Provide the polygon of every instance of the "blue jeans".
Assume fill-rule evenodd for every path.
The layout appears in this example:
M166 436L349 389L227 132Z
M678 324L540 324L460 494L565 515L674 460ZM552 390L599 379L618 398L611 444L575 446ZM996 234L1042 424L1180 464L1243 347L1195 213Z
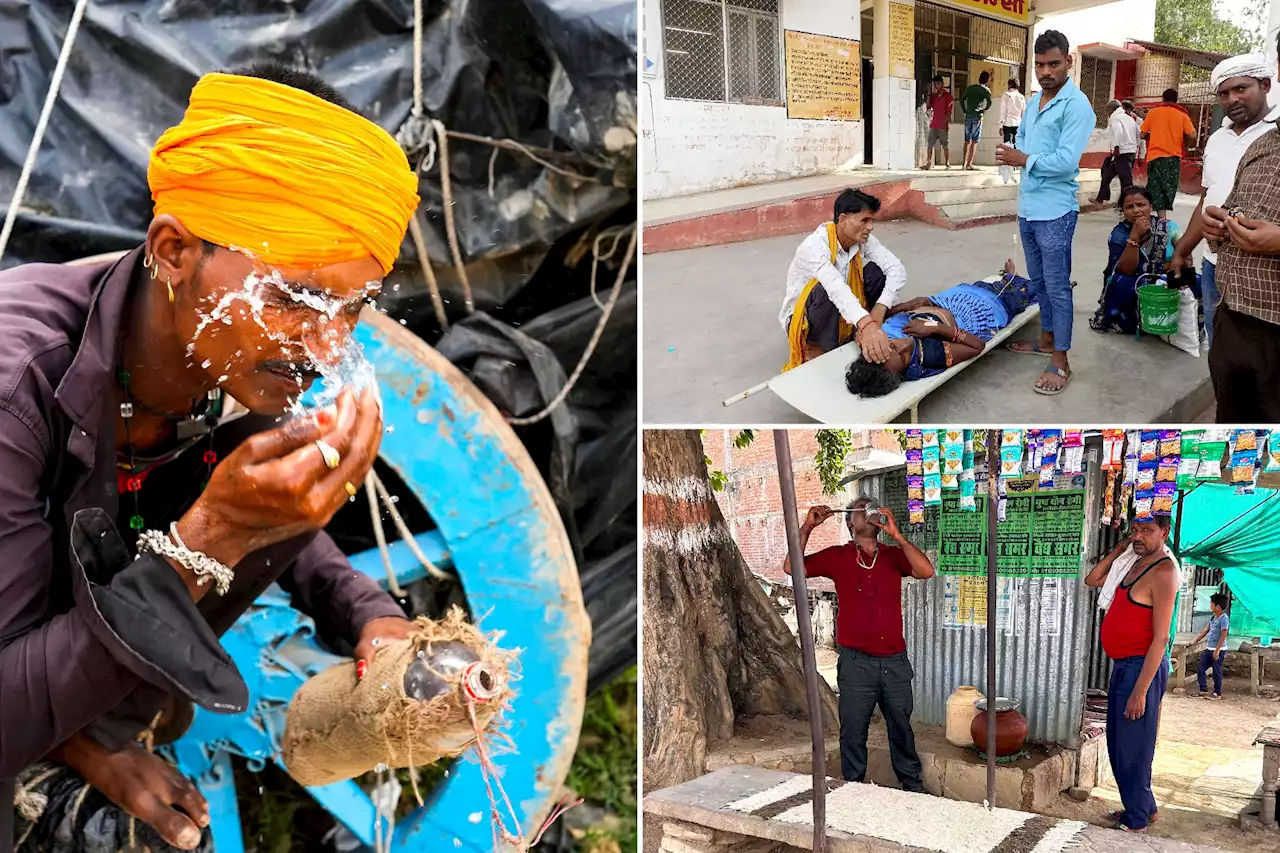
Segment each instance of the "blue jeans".
M1222 696L1223 668L1223 656L1214 654L1212 650L1207 649L1202 651L1197 669L1197 677L1200 692L1207 692L1207 671L1212 670L1214 682L1214 695Z
M1206 259L1202 264L1201 284L1202 292L1202 300L1207 346L1211 346L1213 338L1213 320L1214 312L1221 299L1220 293L1216 285L1216 265Z
M1019 217L1019 223L1029 278L1041 312L1041 330L1053 333L1055 351L1064 352L1070 351L1073 319L1073 296L1070 282L1073 239L1079 212L1073 211L1057 219L1045 221L1032 221Z
M966 142L978 142L980 138L983 117L980 115L976 116L967 116L965 120L964 138Z
M1109 759L1124 808L1120 820L1131 829L1141 829L1146 827L1157 808L1151 788L1152 770L1162 700L1169 677L1169 660L1166 654L1147 690L1144 715L1136 720L1126 719L1125 709L1144 663L1144 656L1137 656L1115 661L1108 692L1107 721L1106 735Z

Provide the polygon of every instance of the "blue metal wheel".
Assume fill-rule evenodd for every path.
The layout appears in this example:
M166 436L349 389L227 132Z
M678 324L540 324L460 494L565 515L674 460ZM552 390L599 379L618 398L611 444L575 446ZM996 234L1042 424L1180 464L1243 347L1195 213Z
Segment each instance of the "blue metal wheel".
M502 757L503 784L526 836L534 835L551 808L575 753L585 700L590 627L567 534L543 480L522 445L496 409L462 373L419 338L384 315L367 309L356 334L376 369L388 432L379 453L433 518L437 528L414 538L435 565L453 569L483 630L504 632L503 647L521 650L517 694L507 718L515 752ZM250 711L230 717L197 710L186 734L166 748L184 774L193 778L210 803L215 853L244 853L230 757L248 758L251 770L279 760L286 708L295 691L308 677L340 660L315 644L312 621L289 607L287 596L273 586L222 638L250 688ZM477 763L458 760L425 805L397 823L390 845L394 851L492 850L488 796ZM375 808L367 795L352 781L309 789L310 794L366 845L375 843ZM397 581L402 585L421 579L426 571L404 543L396 542L389 549ZM354 567L388 584L380 553L375 550L351 556Z

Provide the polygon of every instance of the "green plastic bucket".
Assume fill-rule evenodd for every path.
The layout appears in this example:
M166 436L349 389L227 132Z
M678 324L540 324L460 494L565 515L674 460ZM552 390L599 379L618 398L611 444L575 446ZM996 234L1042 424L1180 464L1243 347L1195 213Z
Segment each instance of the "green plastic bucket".
M1141 328L1145 333L1157 335L1172 335L1178 331L1179 309L1179 291L1159 285L1147 285L1138 287L1138 297Z

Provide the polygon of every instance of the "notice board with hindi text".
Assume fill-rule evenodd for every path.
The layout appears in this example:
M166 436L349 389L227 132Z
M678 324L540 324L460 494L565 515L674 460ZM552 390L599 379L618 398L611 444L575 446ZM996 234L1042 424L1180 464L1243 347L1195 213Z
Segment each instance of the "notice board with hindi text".
M892 77L913 79L915 73L915 27L914 6L889 2L889 64Z
M785 71L788 118L855 121L861 119L861 69L860 46L858 41L830 36L787 30L785 34Z
M997 526L997 575L1013 577L1077 577L1081 566L1085 511L1085 493L1083 489L1036 490L1033 480L1007 480L1006 517ZM961 511L958 496L944 493L938 524L937 565L939 572L964 575L985 575L987 560L987 499L985 495L975 495L976 511Z

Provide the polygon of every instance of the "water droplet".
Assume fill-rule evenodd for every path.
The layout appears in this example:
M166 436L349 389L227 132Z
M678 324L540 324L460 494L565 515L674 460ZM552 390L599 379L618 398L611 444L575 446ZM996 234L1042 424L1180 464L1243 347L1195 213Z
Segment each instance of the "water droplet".
M468 817L469 822L473 824L479 824L482 818L482 812L472 812Z
M207 359L201 363L201 369L208 369L211 364L211 359Z
M392 434L394 431L394 426L392 425L388 425L385 430L386 434Z

